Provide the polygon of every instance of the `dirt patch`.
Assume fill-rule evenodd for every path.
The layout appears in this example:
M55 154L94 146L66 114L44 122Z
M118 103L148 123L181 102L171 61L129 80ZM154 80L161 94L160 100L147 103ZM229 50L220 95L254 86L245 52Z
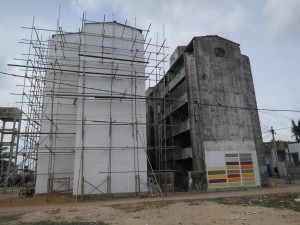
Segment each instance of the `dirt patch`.
M233 198L214 199L210 200L193 199L170 201L161 201L145 202L122 204L117 204L107 207L94 205L79 205L71 207L58 207L54 209L45 210L26 214L18 217L17 220L10 224L39 224L60 225L75 224L128 225L155 225L159 224L170 225L209 225L213 224L234 225L258 225L262 224L267 225L284 225L288 224L293 225L298 225L300 220L300 213L296 205L289 207L293 201L300 194L282 194L278 195L265 195L245 196Z
M159 224L170 225L206 225L210 224L255 225L261 224L268 225L284 225L288 224L293 225L298 225L300 220L299 204L293 200L300 197L299 190L300 186L297 182L291 185L285 184L284 181L275 186L277 188L261 188L245 190L199 193L178 193L170 194L166 197L146 198L131 198L79 201L75 203L75 199L64 196L55 196L47 201L46 196L36 196L30 199L15 199L11 202L8 194L0 196L0 224L20 225L35 225L39 224L50 225L68 225L72 224L77 225L118 225L155 225Z
M145 224L152 225L157 224L172 225L176 224L181 225L194 225L198 224L205 225L217 224L234 225L249 224L253 225L268 224L272 224L283 225L288 224L297 225L299 224L300 214L296 212L288 210L279 210L263 207L225 205L213 202L206 201L190 202L185 202L177 203L161 208L157 208L142 210L142 211L124 214L117 218L112 224L132 225Z
M107 207L85 206L79 206L77 207L70 207L58 208L50 210L36 212L23 215L20 221L24 223L36 223L41 221L61 223L62 222L67 221L70 223L81 224L79 223L99 224L99 223L106 224L101 221L109 222L115 220L119 216L120 212L112 208Z
M16 198L11 201L12 200L8 198L0 200L0 208L5 208L9 207L13 208L18 207L24 207L37 206L62 204L62 205L71 203L75 202L73 198L61 195L54 196L48 199L47 200L47 196L42 195L42 196L37 195L31 198Z

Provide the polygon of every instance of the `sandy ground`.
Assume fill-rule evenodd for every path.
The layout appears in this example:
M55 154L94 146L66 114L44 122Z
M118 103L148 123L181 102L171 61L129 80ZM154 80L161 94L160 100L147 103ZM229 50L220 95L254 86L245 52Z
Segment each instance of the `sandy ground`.
M230 225L248 225L246 224L257 225L263 224L266 225L288 225L299 225L300 217L300 213L289 210L283 210L261 207L224 205L206 201L201 201L194 204L186 202L176 203L166 206L151 209L147 209L137 212L126 213L126 212L107 207L88 206L70 207L59 209L31 213L27 214L22 217L22 222L53 221L65 221L74 222L87 221L91 222L102 221L108 224L137 225L155 225L159 224L170 225L199 225L223 224Z
M268 208L260 206L224 205L209 201L209 199L227 197L249 196L274 194L283 193L299 193L300 198L300 181L290 185L284 184L284 180L274 180L277 184L275 188L262 188L234 191L211 192L205 193L177 193L162 197L148 198L130 198L75 202L74 199L63 196L59 196L46 201L45 196L39 196L29 199L12 199L7 195L0 195L0 216L24 214L21 219L22 222L55 221L69 221L84 222L102 221L108 224L137 225L177 224L180 225L202 225L215 224L254 225L258 224L271 225L283 225L287 224L296 225L300 225L300 213L292 210ZM141 203L147 205L154 201L158 202L164 200L178 201L176 203L161 205L144 209L139 211L135 210L127 211L121 210L110 206L120 204L126 207L133 203Z

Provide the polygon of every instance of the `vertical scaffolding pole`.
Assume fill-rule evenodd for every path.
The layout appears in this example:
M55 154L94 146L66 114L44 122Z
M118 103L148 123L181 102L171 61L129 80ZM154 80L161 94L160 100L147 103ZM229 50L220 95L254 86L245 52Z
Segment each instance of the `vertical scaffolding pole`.
M82 81L82 122L81 135L82 133L81 139L82 137L82 143L81 162L81 199L83 199L84 195L84 181L85 183L84 176L84 165L85 165L84 161L85 143L85 99L85 88L86 84L85 77L86 74L85 73L86 68L85 67L85 56L84 56L82 64L83 62L82 68L83 66ZM84 13L82 25L82 29L84 41L84 52L86 55L86 40L84 27L86 18L84 17L86 16Z
M4 133L5 129L6 121L3 120L2 130L1 135L1 143L3 143L4 139ZM4 161L3 160L3 155L2 151L4 150L3 148L0 153L1 153L1 176L3 176L3 168L4 170L3 165ZM2 146L0 147L2 148Z

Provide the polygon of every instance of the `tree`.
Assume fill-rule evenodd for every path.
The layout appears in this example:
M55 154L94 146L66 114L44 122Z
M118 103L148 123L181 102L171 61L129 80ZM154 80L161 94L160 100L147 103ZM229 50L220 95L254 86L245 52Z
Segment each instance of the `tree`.
M293 134L293 138L294 136L296 140L296 142L300 142L300 120L298 120L298 125L296 125L296 124L292 119L292 126L291 130Z

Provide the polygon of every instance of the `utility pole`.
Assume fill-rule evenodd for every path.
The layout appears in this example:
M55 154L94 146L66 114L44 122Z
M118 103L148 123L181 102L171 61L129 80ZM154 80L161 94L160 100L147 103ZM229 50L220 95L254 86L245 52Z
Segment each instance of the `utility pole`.
M271 129L272 130L270 130L272 134L274 149L275 157L277 170L278 172L278 178L280 178L279 167L278 166L278 162L277 149L274 135L275 133L274 129L273 128L272 126Z

